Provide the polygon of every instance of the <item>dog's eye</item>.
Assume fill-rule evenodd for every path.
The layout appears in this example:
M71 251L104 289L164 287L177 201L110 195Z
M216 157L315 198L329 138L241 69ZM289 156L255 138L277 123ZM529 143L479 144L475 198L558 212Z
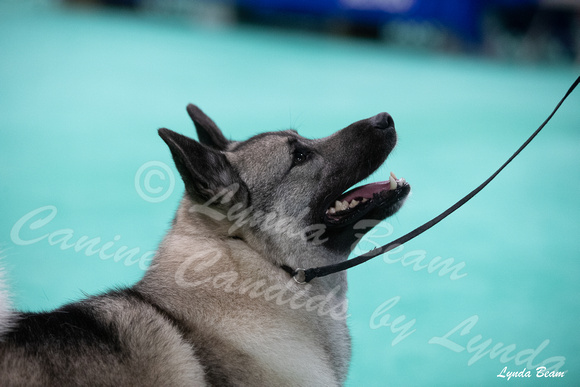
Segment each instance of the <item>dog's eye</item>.
M293 153L293 166L296 166L301 164L308 160L309 152L303 150L295 149Z

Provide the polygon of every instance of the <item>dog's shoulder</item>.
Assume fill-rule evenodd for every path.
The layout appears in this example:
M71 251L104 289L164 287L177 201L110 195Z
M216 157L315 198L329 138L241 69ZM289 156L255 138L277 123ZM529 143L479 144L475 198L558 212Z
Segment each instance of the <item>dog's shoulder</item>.
M122 380L132 385L138 381L146 385L162 384L167 385L187 385L194 381L194 385L204 385L204 372L196 357L193 347L184 340L182 333L170 317L148 302L137 292L131 289L115 291L64 306L51 312L15 314L13 326L4 336L0 346L0 376L0 380L15 382L59 384L60 382L87 385L92 380L102 380L110 376L112 384ZM52 371L48 374L43 373L47 369Z

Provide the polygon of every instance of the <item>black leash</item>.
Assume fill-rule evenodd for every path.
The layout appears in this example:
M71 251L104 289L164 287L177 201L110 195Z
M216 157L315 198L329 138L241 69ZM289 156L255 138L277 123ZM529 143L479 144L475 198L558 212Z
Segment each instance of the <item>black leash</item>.
M355 258L335 264L331 265L307 269L298 268L294 270L290 268L284 267L293 277L297 283L308 283L313 279L349 269L387 252L399 246L421 234L435 225L466 203L486 186L530 143L551 119L566 99L573 91L580 82L579 76L546 120L540 126L523 144L501 167L480 185L441 214L405 235L381 247L372 250Z

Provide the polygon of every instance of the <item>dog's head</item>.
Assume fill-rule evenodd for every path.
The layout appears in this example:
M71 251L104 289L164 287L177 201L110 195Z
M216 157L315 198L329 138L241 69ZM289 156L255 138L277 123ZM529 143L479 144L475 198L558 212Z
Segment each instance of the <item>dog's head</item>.
M262 246L252 246L264 251L278 264L309 266L320 262L308 261L313 254L344 259L362 236L382 220L396 212L402 205L411 188L404 180L391 177L387 181L368 184L354 189L349 188L366 178L382 164L395 146L397 138L392 117L385 112L354 123L328 137L320 139L306 139L293 130L263 133L241 142L228 140L213 121L194 105L189 105L187 110L194 122L198 134L199 142L166 129L160 129L159 134L168 145L185 185L189 199L198 205L204 204L221 213L220 221L228 222L228 232L232 236L251 241L259 240Z

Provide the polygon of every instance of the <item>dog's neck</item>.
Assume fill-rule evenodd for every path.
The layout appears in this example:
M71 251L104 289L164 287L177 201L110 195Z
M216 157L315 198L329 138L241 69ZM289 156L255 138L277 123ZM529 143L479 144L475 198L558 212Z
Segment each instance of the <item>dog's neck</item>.
M241 209L234 211L225 209L219 210L209 207L205 203L193 201L189 196L185 195L176 213L171 232L188 238L206 240L214 239L220 242L234 243L237 248L252 249L261 260L260 264L262 269L273 265L276 272L281 270L290 276L284 267L295 268L306 268L322 266L346 260L349 252L341 253L325 249L319 241L308 242L303 239L300 233L300 225L292 224L292 219L281 215L265 225L253 223L252 213ZM342 273L318 281L320 285L328 289L332 289L338 286L346 290L346 274Z
M347 302L345 297L346 289L346 278L344 274L318 279L307 285L296 283L280 266L282 259L265 254L263 250L254 247L251 234L246 234L241 238L236 234L231 234L231 224L201 212L189 198L185 196L178 210L171 229L164 240L151 267L136 288L190 329L197 332L216 329L231 330L230 324L254 333L263 338L264 350L272 350L275 357L285 358L306 359L314 364L309 371L326 373L329 380L343 381L348 367L350 348L350 340L346 323ZM239 350L244 343L237 343L233 335L230 342L223 344L232 346ZM289 332L299 332L298 336L287 337L283 326L292 325ZM332 365L332 371L324 370L323 364ZM288 340L295 340L297 345L288 345ZM314 361L318 357L325 358L326 362ZM283 366L265 364L265 368ZM298 363L291 366L302 367L307 365ZM213 321L212 326L206 326L208 321ZM269 361L265 358L258 361Z

